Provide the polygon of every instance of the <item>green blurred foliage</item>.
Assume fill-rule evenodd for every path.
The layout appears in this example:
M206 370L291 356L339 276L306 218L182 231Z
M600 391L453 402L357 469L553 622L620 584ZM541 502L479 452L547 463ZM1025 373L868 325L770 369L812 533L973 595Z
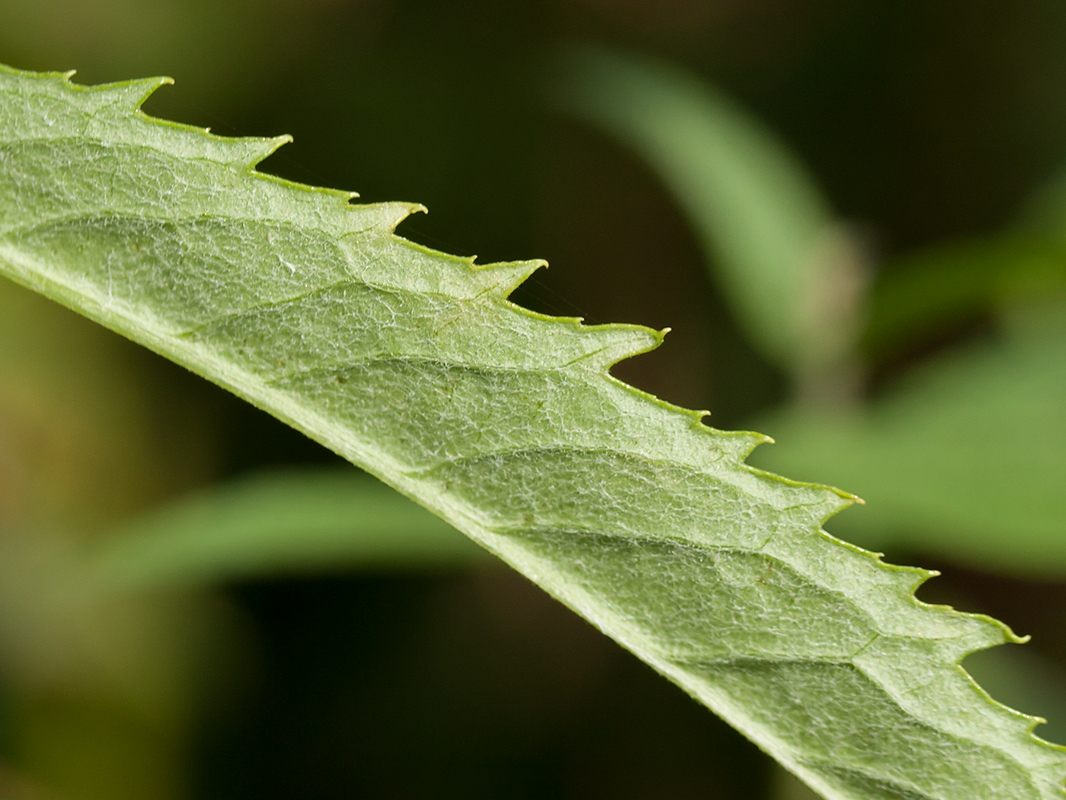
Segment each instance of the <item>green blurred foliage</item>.
M350 468L302 469L255 475L209 488L128 523L88 554L88 566L110 585L133 588L208 584L228 580L352 570L377 572L451 569L487 558L487 554L432 513L400 496L389 487Z
M0 519L6 525L35 526L50 524L92 530L203 480L209 474L215 447L210 423L200 412L204 402L195 389L187 389L181 403L172 394L180 376L125 341L35 295L6 283L0 285L0 340L0 439L4 444L0 465Z
M1066 578L1066 508L1060 488L1066 478L1066 407L1066 334L1061 303L1049 309L1028 306L1011 330L944 354L915 369L871 403L852 410L788 410L762 418L756 425L783 443L753 458L753 463L802 479L846 483L870 505L856 513L844 515L829 525L835 534L868 548L930 553L993 571L1056 579Z
M834 220L825 197L797 158L749 115L694 76L668 66L590 49L571 49L561 55L558 80L563 108L617 136L652 166L685 211L704 248L712 279L719 280L746 334L768 358L805 381L823 383L852 348L857 326L850 311L858 300L842 295L861 292L861 279L843 227ZM828 297L825 286L835 286L837 294Z
M1033 644L971 659L995 697L1051 718L1047 736L1062 738L1066 548L1059 485L1063 476L1063 295L1066 180L1054 179L1066 152L1066 6L1047 0L1011 4L840 0L814 5L787 0L561 0L515 4L401 0L0 2L0 61L28 69L76 69L85 83L170 73L179 85L155 95L148 111L229 133L297 136L263 167L289 178L360 190L367 200L420 200L433 212L404 223L408 237L485 260L548 256L554 268L521 289L515 300L546 312L675 328L662 351L616 367L618 376L683 405L710 408L719 427L764 426L780 443L759 449L754 463L860 493L870 504L834 520L834 533L947 572L922 591L1040 632ZM525 584L475 557L396 495L380 492L280 425L64 311L4 284L0 291L0 795L15 797L707 797L796 797L752 747ZM641 56L600 70L601 87L550 55L577 39ZM583 120L614 114L609 137L553 104L569 90ZM1017 577L1009 584L976 580L956 563ZM349 578L277 578L320 569L352 571ZM625 80L655 59L637 95ZM391 532L408 551L381 549L381 534ZM298 468L328 464L325 480Z

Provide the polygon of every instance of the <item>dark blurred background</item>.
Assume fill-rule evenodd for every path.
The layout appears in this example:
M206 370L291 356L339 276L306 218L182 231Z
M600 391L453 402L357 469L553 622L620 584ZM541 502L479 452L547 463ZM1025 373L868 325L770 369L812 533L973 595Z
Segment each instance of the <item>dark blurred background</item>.
M539 312L673 328L662 350L618 366L614 374L682 406L711 409L715 427L740 427L790 403L790 375L750 341L726 297L708 277L707 257L680 202L639 154L559 108L557 53L575 43L593 43L675 65L716 86L776 134L816 178L838 216L856 232L875 283L908 252L997 236L1066 160L1066 5L1048 0L949 2L945 0L567 0L522 3L398 0L135 0L0 2L0 62L32 70L76 70L83 84L165 73L178 81L149 100L145 111L230 135L293 134L296 139L259 168L293 180L359 191L363 200L417 200L431 210L402 224L401 234L435 248L491 261L538 257L550 260L512 299ZM762 754L695 702L520 577L490 563L475 566L362 569L226 580L192 592L158 620L199 613L214 634L192 648L198 676L167 712L132 723L92 689L38 690L18 656L0 662L0 784L12 797L337 798L802 798ZM189 492L274 467L333 466L339 459L253 408L108 334L96 334L7 286L0 427L0 521L6 531L99 530ZM891 557L945 570L920 596L999 616L1033 641L1050 698L1066 662L1065 585L1057 574L1006 573L907 541L886 547ZM867 399L913 368L994 332L996 315L983 306L865 360ZM29 619L17 592L0 588L1 622ZM162 743L147 756L130 744L150 730ZM8 556L7 586L19 584L21 556ZM859 491L843 475L803 474ZM878 514L874 501L845 515Z

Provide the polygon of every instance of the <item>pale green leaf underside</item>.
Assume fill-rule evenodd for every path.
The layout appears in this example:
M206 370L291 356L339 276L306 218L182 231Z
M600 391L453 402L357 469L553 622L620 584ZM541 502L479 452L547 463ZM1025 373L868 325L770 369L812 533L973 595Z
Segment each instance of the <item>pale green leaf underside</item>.
M392 234L412 205L349 205L349 194L295 186L251 171L281 140L227 140L147 118L134 110L161 80L85 89L59 76L0 71L0 271L151 347L263 407L412 497L507 561L691 693L830 798L1060 798L1066 754L1031 737L1032 720L989 702L957 664L966 653L1012 639L1009 631L988 619L919 604L911 593L928 573L892 567L821 532L821 521L851 501L833 490L789 482L746 467L742 460L763 437L719 432L701 425L701 414L670 407L609 377L613 362L658 345L660 334L634 326L582 326L575 320L546 318L511 305L506 297L537 264L482 265L422 248Z

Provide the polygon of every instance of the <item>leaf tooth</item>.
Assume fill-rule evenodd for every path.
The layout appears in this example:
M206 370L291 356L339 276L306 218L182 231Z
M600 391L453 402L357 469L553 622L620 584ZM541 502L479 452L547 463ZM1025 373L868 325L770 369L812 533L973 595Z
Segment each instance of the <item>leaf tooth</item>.
M746 460L755 449L764 444L774 444L775 440L768 435L753 431L720 432L714 431L718 435L728 435L732 437L736 440L740 460Z
M852 494L838 488L813 484L807 484L809 488L822 489L821 502L812 506L820 509L821 517L817 520L819 526L843 510L857 504L865 504L862 499Z
M597 368L605 371L621 361L653 350L660 346L668 329L660 331L637 325L615 324L585 326L578 323L582 332L596 338L600 347L581 359Z
M994 731L1009 732L1022 739L1028 735L1029 721L1025 715L998 704L972 704L973 695L988 697L959 663L967 641L975 646L970 652L1004 643L1003 632L999 626L974 618L975 625L960 636L941 639L899 636L881 636L853 657L855 665L886 690L902 708L919 719L924 719L930 724L964 737L993 741L998 737ZM969 727L958 717L943 717L937 708L946 702L951 703L965 716L984 718L986 725Z
M1029 637L1020 637L1006 624L985 615L958 611L949 605L935 605L926 603L911 594L909 599L914 612L910 616L911 627L897 625L892 632L893 636L914 637L914 641L925 643L935 648L937 658L947 663L957 664L970 654L1003 644L1021 644L1027 642ZM901 584L913 570L885 564ZM881 623L887 623L887 614L881 613Z
M837 538L820 528L829 519L850 506L865 503L862 499L850 493L831 486L792 480L743 463L742 470L761 479L760 493L768 497L780 497L781 509L790 508L803 523L817 529L819 533L848 550L877 561L881 554L868 551ZM735 446L741 461L755 447L770 438L759 434L745 432L736 437ZM803 502L795 502L797 489L802 492ZM716 437L723 435L714 430Z
M950 655L951 660L958 663L971 654L1004 644L1025 644L1030 637L1020 637L1006 624L985 615L961 612L949 607L950 611L969 622L956 639L944 641L945 649Z
M260 163L284 145L293 142L292 136L286 134L281 136L264 138L258 137L224 138L220 140L226 143L226 149L232 151L234 155L232 163L242 165L252 170Z
M86 92L88 96L102 107L112 106L125 112L139 110L142 104L156 91L164 85L171 85L175 82L169 77L161 76L151 78L132 80L86 88L70 84L72 89Z
M501 299L506 299L528 278L537 270L548 265L547 261L539 259L525 261L499 262L482 265L474 264L471 259L471 267L490 283L485 287L489 293ZM543 317L547 315L536 315Z
M398 225L410 216L417 213L428 213L426 207L419 203L399 202L395 201L363 204L354 204L350 201L359 196L355 193L351 193L348 200L344 204L351 212L358 212L358 230L364 230L368 227L366 221L371 214L373 220L372 227L390 233L394 232Z

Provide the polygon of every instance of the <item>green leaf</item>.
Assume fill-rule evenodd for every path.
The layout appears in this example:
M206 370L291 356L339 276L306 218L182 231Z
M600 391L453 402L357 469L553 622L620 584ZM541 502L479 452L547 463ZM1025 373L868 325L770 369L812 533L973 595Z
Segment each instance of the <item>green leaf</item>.
M849 353L857 330L854 314L862 284L854 249L842 225L836 222L817 183L788 147L761 123L708 84L669 65L588 48L568 50L560 60L560 96L567 111L610 133L644 158L671 191L700 239L712 276L734 308L749 337L769 357L787 369L800 370L831 365Z
M662 335L633 325L583 326L577 320L546 317L515 307L506 298L538 263L483 265L421 248L393 234L394 226L416 207L402 204L349 205L350 194L292 185L251 170L283 140L230 140L148 118L135 110L161 79L81 89L60 75L0 71L0 271L145 344L252 401L398 488L505 560L710 707L828 798L1061 798L1066 753L1031 736L1034 720L991 703L957 664L969 652L1016 639L991 619L920 604L912 594L929 572L883 565L874 555L833 540L818 525L852 499L834 490L787 481L746 466L742 461L764 436L716 431L700 424L703 414L669 406L610 377L612 363L658 345Z
M1020 299L1041 300L1052 294L1066 297L1066 173L1060 172L1047 181L1024 204L1015 221L1002 232L990 237L975 237L934 245L894 260L880 271L871 289L863 339L864 349L875 358L922 344L925 340L986 315Z
M360 568L364 570L437 569L477 562L483 552L441 520L380 483L357 474L354 470L306 470L255 475L203 491L130 523L90 554L92 567L102 572L109 585L154 587L298 572Z
M1066 169L1060 168L1032 193L1023 205L1018 219L1019 227L1023 230L1034 231L1055 237L1061 243L1066 241Z
M1066 243L1056 240L1047 232L1014 230L988 239L966 239L930 247L900 258L881 272L871 288L863 342L866 353L876 359L897 354L994 313L1005 306L1055 296L1066 297Z
M780 469L813 480L834 480L846 476L879 513L841 517L835 532L874 549L894 546L945 555L957 561L997 571L1062 578L1066 573L1066 496L1061 490L1066 477L1063 455L1066 450L1066 318L1059 312L1027 307L1020 315L1028 325L1016 324L995 341L983 342L930 361L869 407L836 417L791 410L760 421L782 444L758 453L757 464L769 469Z

